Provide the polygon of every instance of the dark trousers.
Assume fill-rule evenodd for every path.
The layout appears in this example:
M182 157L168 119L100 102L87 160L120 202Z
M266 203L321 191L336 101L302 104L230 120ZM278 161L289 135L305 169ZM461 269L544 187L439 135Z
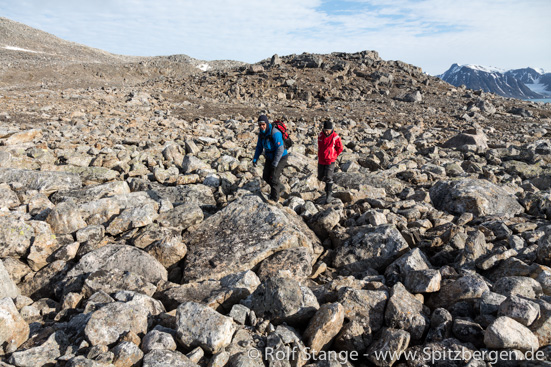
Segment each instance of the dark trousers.
M330 192L332 190L333 182L333 177L335 166L335 162L332 163L328 165L318 164L318 180L322 181L326 183L326 192Z
M280 177L284 169L287 164L288 155L286 155L280 159L278 166L274 168L272 165L272 160L266 159L266 160L263 172L263 179L271 186L270 199L277 201L279 200L280 194L284 187L280 181Z

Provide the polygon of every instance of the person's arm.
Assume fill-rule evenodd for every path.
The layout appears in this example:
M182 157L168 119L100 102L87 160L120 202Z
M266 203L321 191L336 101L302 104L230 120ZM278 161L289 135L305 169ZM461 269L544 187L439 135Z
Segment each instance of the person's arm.
M253 163L256 163L262 153L263 149L263 145L260 136L258 136L258 138L255 153L253 159Z
M344 149L340 136L337 136L337 138L335 142L335 149L338 157L341 153L342 153Z
M281 131L277 131L272 135L276 150L274 154L274 158L272 162L272 166L276 168L279 163L279 162L282 157L285 150L285 149Z

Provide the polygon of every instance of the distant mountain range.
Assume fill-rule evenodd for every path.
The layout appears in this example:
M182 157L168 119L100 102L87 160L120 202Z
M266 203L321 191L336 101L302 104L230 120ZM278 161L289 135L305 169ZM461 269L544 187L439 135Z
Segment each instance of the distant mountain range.
M510 70L503 70L495 68L473 65L462 65L454 64L446 72L437 76L441 79L455 86L465 85L469 89L480 90L497 94L506 97L521 99L528 99L547 98L551 96L551 73L545 73L542 69L526 68Z

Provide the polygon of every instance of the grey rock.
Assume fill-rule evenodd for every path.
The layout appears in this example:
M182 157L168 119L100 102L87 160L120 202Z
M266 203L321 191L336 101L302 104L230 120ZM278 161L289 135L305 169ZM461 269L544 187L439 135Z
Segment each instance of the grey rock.
M426 269L424 270L415 270L408 273L404 278L404 284L408 291L414 293L431 293L440 291L441 283L442 279L441 274L438 270L430 269Z
M494 321L486 330L484 334L484 343L488 348L503 349L510 348L519 349L524 351L533 350L537 350L539 346L538 338L526 327L513 319L505 316L501 316Z
M410 340L410 336L408 332L389 328L384 328L380 337L369 347L366 353L368 361L379 367L388 367L393 365L398 360L398 356L408 348ZM387 358L377 358L375 351L381 355L386 354Z
M284 322L289 324L298 323L303 323L310 319L320 307L317 300L312 292L309 288L300 286L298 282L291 278L279 276L268 279L259 285L258 287L248 299L246 305L250 303L250 308L254 311L256 315L268 319L272 322L278 324Z
M129 366L129 367L137 365L142 359L144 354L137 345L131 342L127 341L123 341L113 348L112 352L114 356L112 364L117 367Z
M161 226L177 228L183 231L184 230L191 226L201 222L204 218L203 212L197 204L193 203L189 203L174 207L174 208L159 215L156 220Z
M473 343L476 347L481 348L485 346L482 341L483 339L484 330L481 325L471 320L466 319L456 318L453 323L452 330L455 337L461 341L467 343Z
M87 339L93 346L98 345L109 345L119 340L120 336L127 332L132 332L139 335L143 335L147 332L148 326L148 318L152 315L157 315L165 310L160 303L144 295L145 299L137 297L133 294L122 294L117 298L121 299L117 302L109 303L92 313L85 327L84 333ZM130 298L123 298L128 295Z
M123 210L120 215L116 216L106 229L106 232L112 235L117 235L123 232L136 228L143 227L153 222L158 216L158 205L152 203L148 203L143 205Z
M328 348L333 339L340 331L344 321L344 308L340 303L323 304L311 320L303 334L303 338L305 339L305 345L310 348L312 352L317 353Z
M524 209L514 197L502 188L485 180L471 179L465 179L454 181L438 181L429 191L432 202L437 209L447 211L451 213L458 214L469 212L477 216L495 215L508 217L523 213Z
M19 367L29 367L42 366L55 363L57 358L62 355L69 344L68 336L62 331L57 331L49 336L45 342L38 346L32 347L23 351L13 352L9 359L9 363L13 364Z
M108 294L112 294L122 290L134 291L137 292L152 296L156 290L156 286L149 282L139 275L131 272L115 268L110 270L102 269L93 272L86 276L82 285L82 291L86 297L88 297L97 292L102 291Z
M219 280L211 280L189 283L178 286L169 287L165 290L159 290L156 295L166 306L168 310L176 309L179 304L191 301L207 305L212 308L221 312L230 310L232 306L252 294L256 288L260 285L260 280L253 271L246 271L238 273L231 274Z
M303 247L308 248L313 255L313 261L320 255L319 241L312 232L294 212L280 209L278 207L266 204L257 196L250 195L239 198L217 213L199 224L196 228L186 233L183 238L188 248L188 253L184 261L184 278L185 282L209 279L219 279L229 274L251 269L259 263L276 252L292 248Z
M3 216L0 216L0 243L2 243L2 247L0 249L0 258L4 258L12 256L17 257L25 255L28 249L31 245L31 240L34 235L34 230L29 224L10 215Z
M192 361L183 354L177 351L165 350L153 350L148 353L144 356L143 361L142 367L164 367L168 366L175 367L197 367L198 365Z
M179 340L184 346L191 347L201 346L211 353L217 353L223 348L230 344L235 329L235 325L232 319L222 315L208 307L194 302L188 302L179 306L176 311L176 323Z
M63 280L67 273L71 268L71 264L61 260L56 260L36 272L32 278L26 277L19 285L22 294L30 297L34 299L47 298L54 298L54 292L58 283Z
M11 298L5 297L0 299L0 355L11 353L16 351L18 347L28 339L30 331L29 326L21 316Z
M340 186L350 189L360 190L372 187L384 189L387 194L399 194L405 187L404 183L396 178L386 177L384 175L366 174L358 172L336 172L334 176L334 182Z
M540 306L536 303L527 299L514 295L512 295L499 305L498 316L506 316L511 318L517 321L526 326L530 326L540 315Z
M26 188L30 190L37 190L47 195L51 194L57 191L74 189L83 186L79 176L74 174L61 172L36 171L20 169L0 168L0 183L7 183L16 182L21 184Z
M444 148L461 148L467 145L475 146L480 149L485 150L489 148L487 143L488 139L486 135L481 131L477 131L475 134L469 133L461 133L451 138L441 145Z
M470 300L480 298L484 293L489 291L488 285L486 283L481 277L473 275L466 275L450 283L441 286L441 291L430 297L428 301L431 308L445 307L462 300Z
M363 231L357 233L349 239L340 247L336 251L334 266L338 268L348 266L359 266L370 267L377 270L383 269L408 250L409 246L395 226L391 225L384 225L374 228L367 228Z
M101 269L104 270L118 269L124 271L129 271L139 275L148 281L152 283L167 279L167 271L161 264L150 255L139 249L129 246L112 244L105 246L97 250L91 252L82 257L79 262L67 275L69 277L75 277L87 273L91 273Z
M94 201L106 197L130 194L130 189L126 181L114 181L97 185L93 185L75 189L55 192L51 197L52 202L55 204L71 200L78 204Z
M55 233L60 234L64 234L73 233L87 226L87 223L83 219L77 205L71 201L65 201L67 202L62 202L56 205L49 214L46 220L50 225Z
M145 335L142 341L141 349L147 354L151 351L156 350L169 350L174 351L178 348L172 334L158 330L152 330Z
M392 328L405 330L409 332L412 340L420 340L429 324L428 311L419 300L409 293L401 283L397 283L392 289L391 296L387 303L385 314L385 324Z
M299 247L277 252L261 262L256 272L261 280L264 280L275 275L281 271L287 271L293 275L297 279L304 279L309 277L312 273L312 253L307 247Z
M387 292L383 290L379 291L356 289L344 287L339 290L339 295L338 299L340 304L344 307L345 315L348 320L356 320L368 326L373 333L377 332L383 325L385 308L389 296Z
M16 298L20 293L19 289L11 278L10 275L4 266L3 262L0 258L0 299L6 297L12 298Z
M393 284L399 281L406 282L409 277L409 274L413 271L432 269L432 267L426 255L418 248L414 248L401 256L386 267L384 274L386 279Z
M515 276L511 276L507 277L504 277L498 280L494 285L493 291L497 293L501 294L505 296L510 296L514 295L523 296L529 298L534 298L542 294L542 288L540 284L535 280L531 278L527 277Z

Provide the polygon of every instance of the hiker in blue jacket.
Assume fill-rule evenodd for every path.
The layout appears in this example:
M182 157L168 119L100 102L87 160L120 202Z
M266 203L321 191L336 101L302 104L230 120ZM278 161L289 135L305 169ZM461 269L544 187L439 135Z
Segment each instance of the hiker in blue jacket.
M271 187L270 199L277 203L280 197L280 193L284 188L280 181L280 177L284 168L287 163L288 153L284 145L282 133L270 123L266 115L260 115L258 119L259 133L255 153L253 160L253 165L256 166L259 157L264 151L265 163L263 171L263 178Z

